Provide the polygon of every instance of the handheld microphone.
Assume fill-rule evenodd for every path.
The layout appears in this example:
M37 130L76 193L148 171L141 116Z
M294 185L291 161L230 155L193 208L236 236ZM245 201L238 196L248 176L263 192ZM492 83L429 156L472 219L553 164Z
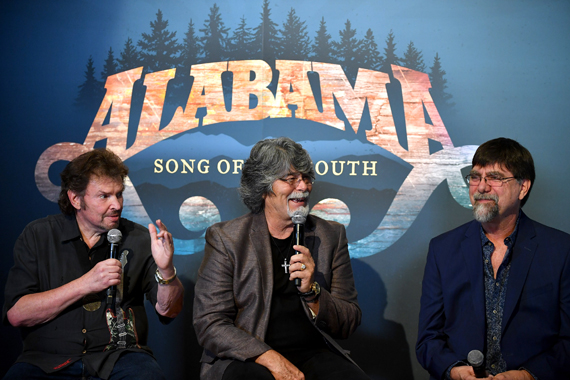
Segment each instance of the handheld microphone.
M304 246L305 242L304 235L304 224L306 220L306 214L301 211L295 211L291 217L294 224L294 245L299 245ZM301 286L301 278L294 278L294 285L298 287ZM296 251L295 254L299 254L301 252Z
M122 238L122 234L120 230L116 229L111 229L107 235L107 239L110 244L111 242L110 253L109 258L117 259L117 247L120 242ZM116 293L116 286L112 284L107 290L107 305L111 305L114 301Z
M478 350L473 350L468 353L467 360L469 364L473 367L474 373L476 378L487 378L487 372L485 368L485 363L484 356L482 352Z

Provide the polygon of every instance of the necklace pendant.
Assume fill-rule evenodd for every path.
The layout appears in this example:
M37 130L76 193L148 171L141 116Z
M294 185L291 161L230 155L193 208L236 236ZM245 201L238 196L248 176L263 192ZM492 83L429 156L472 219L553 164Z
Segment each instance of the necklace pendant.
M288 269L290 265L290 264L287 263L287 259L285 257L284 262L281 266L284 268L284 273L288 274Z

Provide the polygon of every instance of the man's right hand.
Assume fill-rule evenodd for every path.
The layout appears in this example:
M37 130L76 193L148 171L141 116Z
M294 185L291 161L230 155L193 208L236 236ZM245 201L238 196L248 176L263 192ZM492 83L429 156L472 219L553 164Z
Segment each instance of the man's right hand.
M68 307L85 296L92 293L97 293L113 285L119 285L122 270L120 261L113 259L109 259L100 262L87 273L79 278L57 288L38 293L28 294L20 298L12 308L7 313L7 317L10 323L15 327L29 327L48 322L53 319Z
M304 380L305 378L303 373L289 361L275 350L270 350L257 357L255 362L268 368L276 380Z
M122 270L121 262L115 259L108 259L98 263L88 272L79 279L81 282L85 290L85 295L93 293L97 293L108 288L113 285L117 285L120 283Z
M482 378L476 378L474 372L473 367L469 366L456 366L451 369L450 376L452 380L479 380ZM483 379L485 379L489 380L494 378L492 374L487 377Z

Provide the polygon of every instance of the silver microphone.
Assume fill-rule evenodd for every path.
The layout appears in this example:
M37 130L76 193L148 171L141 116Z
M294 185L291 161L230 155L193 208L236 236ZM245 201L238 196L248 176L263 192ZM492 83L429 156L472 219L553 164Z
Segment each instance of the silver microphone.
M122 238L122 234L120 230L116 229L112 229L108 231L107 238L108 242L111 243L110 254L109 258L117 259L117 247L120 242ZM112 285L107 290L107 306L112 305L114 301L116 293L116 286Z
M303 210L296 210L291 217L294 224L294 245L299 245L304 246L305 242L304 241L304 225L306 221L307 215ZM294 278L294 285L298 287L301 286L301 278ZM295 254L299 254L301 252L296 251Z

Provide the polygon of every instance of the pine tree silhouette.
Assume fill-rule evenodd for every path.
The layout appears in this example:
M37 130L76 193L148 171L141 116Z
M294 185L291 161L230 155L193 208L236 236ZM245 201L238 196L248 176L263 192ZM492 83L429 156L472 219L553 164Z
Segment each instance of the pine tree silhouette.
M384 48L384 57L382 65L380 71L387 73L392 73L391 66L393 64L398 65L400 64L400 60L395 53L396 49L396 43L394 43L394 35L391 29L386 40L386 48Z
M414 70L422 72L426 72L426 67L423 60L423 56L421 52L415 48L414 44L411 40L407 47L407 49L401 62L402 66Z
M178 54L181 48L176 39L176 32L169 32L167 29L168 25L168 21L163 19L163 15L159 8L157 15L156 21L150 23L151 29L151 34L143 33L142 38L138 43L142 50L141 57L146 69L151 72L160 70L173 68L179 64L180 60Z
M442 69L439 55L436 52L433 65L430 69L429 77L431 82L432 88L430 89L430 93L435 104L439 111L444 113L447 111L449 112L454 107L455 103L450 101L453 96L446 92L447 84L447 79L444 78L446 72Z
M224 26L218 6L215 3L210 9L210 13L204 24L204 28L199 31L203 33L203 37L200 38L201 47L204 57L204 62L219 62L227 59L228 31L230 30Z
M251 28L247 27L246 19L242 15L241 21L236 30L235 29L231 38L230 39L230 54L229 52L230 59L238 60L242 60L251 59L254 51L253 45L254 37L253 33Z
M332 55L333 53L331 39L331 35L328 33L326 23L323 16L316 34L312 48L313 55L312 56L312 60L319 62L333 62Z
M184 43L181 48L181 62L179 70L177 70L177 74L182 73L185 75L189 75L190 71L192 65L199 62L199 53L201 48L199 43L199 39L196 35L194 25L192 19L190 19L188 26L187 32L185 34Z
M344 70L348 79L354 84L358 70L358 68L362 66L362 42L356 38L356 29L352 29L350 20L347 20L344 29L339 31L340 42L333 41L332 45L334 49L334 54L340 64Z
M378 46L373 35L373 31L369 28L367 31L363 41L362 42L363 58L362 67L368 69L374 70L378 70L382 67L383 59L378 50Z
M105 81L107 77L113 75L118 72L118 64L114 57L114 53L112 49L110 47L107 58L104 65L103 70L101 74L103 81Z
M255 53L253 58L262 59L266 61L270 65L274 67L275 62L279 49L279 42L277 24L270 19L271 11L268 0L264 0L261 16L261 22L254 30L255 39L254 40Z
M120 54L120 58L117 59L118 65L117 70L122 72L136 68L142 65L140 54L137 50L133 43L131 38L129 37L125 43L123 50Z
M95 76L95 69L92 56L90 56L87 63L85 74L85 81L79 87L79 93L75 101L74 105L80 108L87 109L95 108L99 106L103 97L105 92L103 83L97 80Z
M290 60L307 60L310 52L310 40L305 21L301 21L293 8L291 8L283 25L282 31L280 29L281 39L281 47L279 55L282 58Z

